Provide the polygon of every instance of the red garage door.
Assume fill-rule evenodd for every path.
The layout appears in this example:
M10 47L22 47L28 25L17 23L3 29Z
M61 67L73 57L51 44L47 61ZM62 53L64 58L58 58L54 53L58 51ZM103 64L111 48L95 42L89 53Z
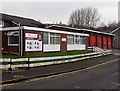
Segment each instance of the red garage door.
M90 44L91 47L96 46L96 42L97 38L96 40L96 35L90 35L90 42L89 40Z
M111 49L112 47L112 38L110 37L108 37L108 49Z
M103 36L103 49L107 49L107 36Z
M97 43L99 48L102 48L102 36L100 35L98 35L97 39Z

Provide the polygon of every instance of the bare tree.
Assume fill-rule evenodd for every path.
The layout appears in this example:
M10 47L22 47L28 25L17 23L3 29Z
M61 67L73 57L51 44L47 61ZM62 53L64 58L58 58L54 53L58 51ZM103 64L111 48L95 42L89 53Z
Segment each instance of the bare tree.
M88 7L89 8L81 8L83 9L73 11L71 15L70 16L68 23L69 26L83 28L83 27L86 28L92 28L96 27L100 19L100 15L98 13L97 9Z

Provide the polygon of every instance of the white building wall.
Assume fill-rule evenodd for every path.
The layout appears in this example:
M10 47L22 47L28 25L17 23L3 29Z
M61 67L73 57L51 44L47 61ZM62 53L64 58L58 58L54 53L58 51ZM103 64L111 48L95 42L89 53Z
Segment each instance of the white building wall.
M60 51L60 44L44 44L43 51L44 52L49 52L56 51Z
M85 50L86 49L86 45L84 44L67 44L67 50Z

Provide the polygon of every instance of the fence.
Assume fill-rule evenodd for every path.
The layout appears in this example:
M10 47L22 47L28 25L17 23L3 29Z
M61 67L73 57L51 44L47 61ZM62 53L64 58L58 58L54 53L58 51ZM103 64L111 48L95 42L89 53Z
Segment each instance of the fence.
M28 69L31 67L43 66L47 65L58 64L62 63L73 62L75 61L87 59L97 57L101 57L99 56L111 54L110 51L104 51L104 53L103 55L103 50L102 52L100 51L98 51L96 52L84 54L73 55L63 56L51 57L47 57L33 58L21 58L17 59L19 58L15 59L10 58L6 59L8 58L4 58L2 59L1 57L0 62L3 63L8 63L6 64L2 64L0 65L0 69L7 69L12 70L14 68L26 67ZM17 62L20 64L12 64L16 62ZM21 62L25 62L25 64L21 64ZM30 62L35 62L35 61L38 63L32 63ZM58 61L52 61L54 60L60 60ZM68 60L63 60L66 59ZM78 58L79 57L81 58Z

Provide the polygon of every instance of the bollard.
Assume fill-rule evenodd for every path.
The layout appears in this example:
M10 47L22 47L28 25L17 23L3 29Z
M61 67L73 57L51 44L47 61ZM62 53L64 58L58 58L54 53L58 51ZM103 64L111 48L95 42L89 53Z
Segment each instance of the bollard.
M19 60L19 65L20 65L20 61ZM19 71L20 69L20 68L19 66Z
M12 66L11 68L12 63L12 59L10 59L10 63L9 61L10 67L7 69L10 71L12 71Z
M28 65L27 70L31 69L30 68L30 59L29 57L27 63Z

